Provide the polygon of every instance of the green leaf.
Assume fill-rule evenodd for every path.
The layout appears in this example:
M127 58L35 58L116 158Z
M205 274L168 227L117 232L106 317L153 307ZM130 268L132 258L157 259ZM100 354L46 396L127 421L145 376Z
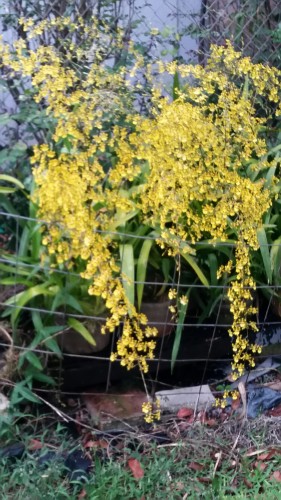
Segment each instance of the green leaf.
M16 306L13 311L11 315L11 321L13 326L15 326L16 321L23 307L34 298L40 295L52 295L52 293L47 289L48 283L44 284L37 285L25 291L19 293L11 297L6 301L5 300L5 305L14 305Z
M22 189L24 189L24 185L17 179L9 175L4 174L0 174L0 182L3 181L9 182L16 185L18 187Z
M0 125L3 126L10 122L11 121L11 117L9 113L4 113L0 114Z
M62 353L59 347L56 339L54 338L50 338L47 340L45 340L41 343L45 343L44 344L48 350L54 352L58 357L62 358Z
M161 269L164 277L164 281L167 282L169 281L169 277L170 269L171 262L169 258L167 258L161 257Z
M260 250L267 279L268 283L272 285L272 272L270 256L269 248L266 233L264 227L260 227L257 231L257 236L260 247Z
M38 370L41 371L43 370L43 367L41 362L39 358L36 354L31 351L26 351L25 353L25 357L32 366Z
M274 241L272 243L270 254L270 258L272 274L274 282L274 284L279 285L281 282L281 236Z
M174 75L173 82L173 99L174 101L179 98L180 85L179 74L177 70Z
M80 304L77 299L70 294L65 291L66 290L61 290L55 297L53 302L51 308L52 311L57 310L60 306L65 305L67 305L73 309L81 313L82 315L83 311L83 310Z
M19 247L17 252L19 257L22 258L27 256L28 254L28 249L30 237L30 229L28 225L26 225L23 230L22 234L21 235Z
M6 187L4 187L0 186L0 193L2 194L6 194L4 195L14 193L16 190L16 188Z
M249 78L248 74L246 74L245 78L244 87L243 85L242 99L243 99L247 100L249 96Z
M178 320L175 335L172 352L171 361L171 373L173 372L175 364L178 354L182 335L183 325L187 310L188 304L188 300L186 304L181 304L179 300L178 309ZM185 296L189 300L190 291L189 289Z
M30 232L31 248L31 254L32 258L34 261L38 261L40 257L41 243L41 233L40 231L41 223L39 224L34 224ZM30 215L30 216L35 218L37 215L31 211L32 215Z
M6 278L2 278L4 279L0 280L0 284L5 285L19 285L19 284L27 286L32 286L32 282L28 281L27 279L16 277L10 277Z
M195 244L195 246L196 252L200 252L202 250L207 250L211 251L215 250L224 254L230 259L231 258L232 250L231 246L227 246L229 245L234 245L237 243L236 240L228 239L227 241L227 245L221 241L219 240L214 241L216 242L212 242L208 240L204 240L200 241L200 244Z
M146 278L147 268L149 257L150 251L152 246L154 242L151 238L150 240L145 240L142 246L138 260L137 265L137 281L141 283L137 283L137 292L138 310L140 310L142 301L144 287L144 283Z
M18 212L14 207L7 197L6 195L0 194L0 207L1 207L8 213L15 214L13 215L18 215ZM18 224L22 227L24 227L26 223L26 221L22 219L18 219Z
M12 404L16 404L22 401L23 400L25 400L36 403L40 403L40 401L38 397L33 393L31 389L30 389L24 385L25 381L18 383L14 387L11 398L11 402Z
M40 333L43 328L43 324L41 316L39 312L37 311L32 311L31 315L34 327L36 331L36 332Z
M32 376L32 378L41 382L45 383L49 385L55 386L56 385L56 381L51 377L41 372L30 372L30 370L26 370L26 372L27 374Z
M195 259L189 254L182 251L180 253L181 255L193 269L201 282L201 283L207 287L209 287L209 283L206 277L202 271L199 267Z
M120 227L125 226L126 222L127 222L138 214L139 210L133 210L133 211L126 213L124 211L120 211L120 213L117 212L108 228L108 232L115 232Z
M217 278L218 264L218 260L215 254L213 253L209 253L207 258L209 267L210 269L210 277L211 285L217 286Z
M264 186L264 188L270 188L272 184L272 182L276 172L276 166L273 166L269 168L265 178L266 180Z
M94 346L96 346L96 342L93 337L89 330L88 330L82 322L74 318L69 318L67 324L77 332L89 343Z
M135 279L134 268L134 261L133 244L120 244L120 249L121 269L123 286L125 291L126 296L130 304L134 307L135 299L135 287L134 283ZM128 312L131 314L131 311Z
M48 337L49 336L57 333L64 330L65 328L65 326L61 325L59 326L47 326L42 328L41 331L42 334L44 338Z
M21 264L19 263L18 267L15 262L15 265L4 264L0 263L0 270L6 272L6 273L10 273L14 275L16 274L17 275L26 276L28 277L30 273L29 269L20 267Z

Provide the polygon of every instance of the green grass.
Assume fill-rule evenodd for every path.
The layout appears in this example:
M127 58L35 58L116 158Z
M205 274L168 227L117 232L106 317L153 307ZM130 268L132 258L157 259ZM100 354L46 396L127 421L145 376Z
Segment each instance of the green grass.
M229 470L229 464L227 460L213 478L214 463L209 457L199 463L205 466L202 471L196 472L189 469L190 461L184 457L186 444L175 449L159 448L153 448L145 455L133 453L134 458L139 459L144 469L144 477L139 480L134 479L125 459L110 460L103 465L99 459L94 459L92 472L85 484L79 482L71 483L65 475L63 464L59 462L53 462L47 467L39 467L37 462L32 455L28 454L12 464L5 461L0 462L0 496L2 500L76 499L83 486L87 494L86 498L93 500L134 500L145 498L145 500L170 499L219 499L232 498L251 499L266 498L272 500L280 498L280 487L278 483L274 484L270 478L273 469L281 466L280 458L278 464L273 462L264 473L257 470L251 471L250 460L240 464L239 471ZM239 477L239 485L233 488L232 483L235 476ZM243 481L243 477L251 481L252 486L250 489ZM199 482L203 479L209 483Z
M10 442L22 440L27 446L31 439L41 440L42 448L36 451L26 451L21 459L0 459L0 500L77 500L82 489L85 493L85 498L91 500L154 500L168 498L172 500L197 499L253 499L280 500L280 483L271 477L274 471L281 471L281 455L272 439L280 424L264 422L259 425L252 423L246 423L237 442L238 423L234 423L234 428L226 427L211 429L198 424L189 428L185 439L163 446L143 440L140 436L127 437L109 445L108 449L94 436L97 447L85 450L92 457L92 469L85 481L72 481L66 471L63 460L51 460L47 466L38 466L38 459L49 450L54 450L60 456L75 449L81 449L81 440L72 440L62 424L33 418L30 414L24 420L20 417L0 422L0 448ZM145 475L137 481L127 465L130 458L138 459L143 469ZM246 457L250 448L256 450L276 448L277 450L270 459L257 460L258 454ZM255 466L257 462L265 464L266 468L262 471Z

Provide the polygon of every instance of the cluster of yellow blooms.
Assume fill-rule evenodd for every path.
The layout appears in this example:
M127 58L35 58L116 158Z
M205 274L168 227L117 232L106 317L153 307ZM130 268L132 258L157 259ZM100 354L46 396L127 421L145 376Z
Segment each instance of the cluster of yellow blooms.
M152 423L156 420L160 420L161 415L160 408L160 400L158 399L157 398L155 402L148 401L143 403L142 408L142 410L145 416L144 415L144 420L148 423Z
M248 364L253 365L257 347L248 343L247 331L257 329L251 318L256 311L250 304L255 283L251 277L250 252L258 249L257 230L262 224L262 217L271 204L272 195L258 176L259 172L265 171L274 165L274 160L268 160L266 143L260 132L266 120L256 114L256 102L264 97L273 103L280 114L281 74L276 69L253 63L234 50L229 42L226 47L213 46L207 66L158 62L158 77L152 90L152 113L149 118L140 116L134 107L135 88L141 89L134 77L145 62L137 55L132 44L128 48L136 60L131 68L122 67L115 72L103 63L103 54L110 41L110 30L94 21L92 31L80 21L78 28L69 21L68 30L84 29L88 43L78 49L72 42L61 52L53 46L30 48L27 41L48 29L48 23L33 26L30 21L22 21L28 36L14 43L13 51L3 42L0 46L0 56L4 66L29 78L36 91L36 101L45 105L47 112L56 119L52 140L47 144L35 146L32 161L40 216L47 222L43 241L56 263L72 266L77 258L85 261L84 277L93 281L88 292L102 298L108 310L108 318L102 332L111 331L123 323L123 332L112 360L119 356L122 364L129 369L137 364L147 372L147 358L153 358L157 329L147 327L147 319L127 298L121 279L116 234L132 214L138 214L142 222L158 230L160 247L176 257L182 242L195 243L203 239L214 243L231 239L236 241L235 257L227 269L235 274L228 293L234 322L229 332L233 339L233 370L238 376ZM173 75L177 72L183 83L174 102L162 96L161 79L163 72ZM155 66L148 65L146 82L154 83L150 71L155 72ZM150 421L155 411L147 402L144 409ZM115 43L122 45L124 35L120 32ZM66 21L57 20L57 28L64 29ZM246 173L247 169L258 174L252 177ZM105 167L105 159L110 155L110 165ZM82 60L78 68L71 62ZM142 165L148 166L143 174Z
M227 405L227 399L230 398L235 401L236 400L237 400L239 396L239 392L240 391L236 390L231 391L225 390L222 396L222 399L217 398L215 404L215 406L222 408L225 408Z

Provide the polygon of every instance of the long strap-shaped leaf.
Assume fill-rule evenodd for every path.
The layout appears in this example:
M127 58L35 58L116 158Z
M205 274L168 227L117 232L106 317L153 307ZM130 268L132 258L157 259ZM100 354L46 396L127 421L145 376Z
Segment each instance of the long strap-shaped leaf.
M270 255L267 238L266 233L264 227L260 227L257 231L257 236L260 247L260 250L268 282L270 285L272 282L272 272Z
M120 253L121 267L122 281L125 293L130 305L134 306L135 300L135 276L134 263L134 259L133 244L120 244ZM131 309L129 309L129 315L131 315Z
M26 290L17 294L5 301L5 305L14 305L15 307L11 315L11 321L13 326L15 326L18 317L21 311L22 306L23 307L34 298L40 295L53 295L54 292L47 288L48 284L40 284Z
M201 283L207 287L209 287L209 283L206 277L198 265L195 259L189 254L182 251L180 253L181 255L193 269L201 282Z
M137 264L137 292L138 310L140 310L142 301L144 287L144 283L146 278L148 261L151 248L153 244L153 239L148 239L144 241L144 242L141 249Z
M271 265L272 275L274 282L275 285L280 285L281 281L281 277L280 273L281 269L281 235L280 237L273 241L271 248L270 255L270 261Z
M0 181L10 182L11 183L15 185L19 188L24 189L24 185L17 179L16 178L9 175L4 174L0 174Z
M70 317L67 322L69 326L75 330L78 333L89 343L94 346L96 346L96 342L90 332L83 323L75 318L71 317Z

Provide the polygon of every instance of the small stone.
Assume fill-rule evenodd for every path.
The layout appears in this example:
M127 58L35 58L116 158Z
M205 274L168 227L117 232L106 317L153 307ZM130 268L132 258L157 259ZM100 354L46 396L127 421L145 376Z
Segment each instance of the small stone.
M201 386L197 386L181 388L173 389L175 390L160 391L156 393L156 397L160 400L160 407L167 410L174 411L184 407L191 408L196 408L199 410L204 409L209 406L215 403L215 399L208 385L203 385Z
M9 407L9 401L7 397L1 393L0 394L0 414L3 415L6 413Z
M131 390L127 393L118 394L84 395L83 399L95 425L102 429L109 429L114 427L114 429L127 429L126 423L133 425L143 422L142 404L147 400L146 393L138 390Z

